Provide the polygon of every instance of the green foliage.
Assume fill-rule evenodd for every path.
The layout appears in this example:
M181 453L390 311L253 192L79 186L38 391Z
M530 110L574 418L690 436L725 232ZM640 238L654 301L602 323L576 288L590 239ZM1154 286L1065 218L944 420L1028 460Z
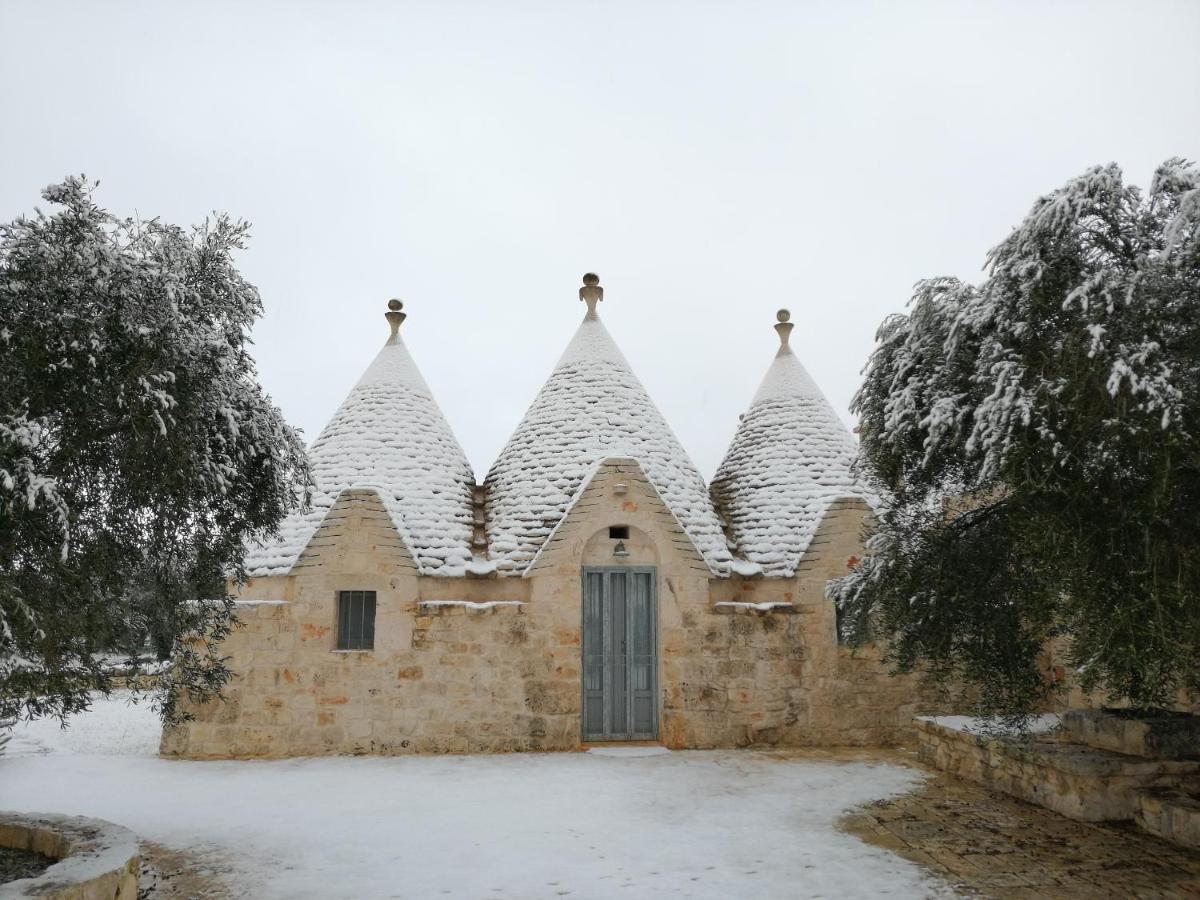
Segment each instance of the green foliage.
M959 679L976 688L985 714L1019 715L1033 708L1047 689L1036 657L1049 639L1065 636L1082 685L1143 706L1170 705L1179 690L1200 691L1200 348L1200 168L1172 159L1159 168L1148 195L1124 183L1116 166L1097 167L1037 202L1021 226L989 254L988 278L977 287L947 277L919 283L909 313L885 320L854 407L861 416L861 471L885 499L870 554L854 572L830 586L851 640L885 637L900 671L924 664L937 679Z
M57 209L0 226L0 716L65 716L87 707L89 691L109 691L115 662L144 675L143 645L153 635L160 657L171 657L158 699L168 720L176 718L181 695L206 696L219 690L229 674L214 645L233 624L226 582L240 577L244 542L269 532L303 500L308 478L302 443L256 383L247 332L262 311L258 293L236 270L232 252L242 247L248 226L221 216L189 231L159 222L115 218L92 202L93 185L73 177L42 194Z

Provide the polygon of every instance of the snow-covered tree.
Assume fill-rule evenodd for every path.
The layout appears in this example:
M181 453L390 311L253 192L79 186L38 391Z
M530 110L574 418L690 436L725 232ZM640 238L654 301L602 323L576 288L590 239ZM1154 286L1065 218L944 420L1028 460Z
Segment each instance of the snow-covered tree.
M229 675L214 643L231 628L232 605L225 582L240 577L244 542L271 531L304 498L308 477L302 442L258 385L247 333L261 312L260 295L236 270L232 252L242 247L248 226L222 215L189 231L157 221L116 218L93 203L91 182L71 178L42 192L55 209L0 225L0 717L65 716L87 707L89 691L110 689L114 653L135 676L144 671L141 649L150 634L171 664L162 677L160 699L165 717L175 718L181 695L205 696L219 690Z
M924 665L934 677L956 677L977 688L984 712L1019 715L1031 708L1047 689L1036 658L1049 639L1062 637L1084 689L1100 688L1140 706L1168 705L1179 690L1200 690L1200 168L1175 158L1159 168L1147 194L1125 183L1116 165L1094 168L1037 202L1022 224L988 255L987 279L977 287L948 277L918 283L909 313L885 320L854 406L861 417L861 469L885 499L867 559L830 589L851 640L884 637L900 671Z

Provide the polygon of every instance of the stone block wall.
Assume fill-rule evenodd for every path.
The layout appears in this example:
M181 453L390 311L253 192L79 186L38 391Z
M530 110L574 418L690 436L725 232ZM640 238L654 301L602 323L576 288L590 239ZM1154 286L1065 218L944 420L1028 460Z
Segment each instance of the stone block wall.
M1058 637L1047 643L1039 658L1039 663L1047 681L1051 684L1060 686L1061 690L1050 698L1043 711L1050 712L1061 712L1071 709L1097 709L1126 706L1124 702L1112 703L1103 690L1083 691L1078 683L1077 674L1069 662L1069 637ZM1189 695L1186 691L1179 690L1169 708L1178 712L1186 712L1200 715L1200 696Z
M164 755L194 757L264 757L336 753L481 752L576 749L581 745L581 566L653 565L658 571L660 738L668 747L801 746L893 743L910 735L912 713L938 711L914 679L892 679L873 648L852 651L837 644L833 606L824 596L824 586L859 553L864 509L852 503L832 507L801 570L791 579L714 578L633 461L602 465L525 577L439 578L419 575L373 491L344 492L290 575L253 580L242 588L238 610L242 625L223 646L237 675L223 701L194 707L195 720L166 732L161 749ZM336 651L336 597L339 590L374 590L377 598L375 645L372 651ZM627 557L616 558L608 527L627 526Z

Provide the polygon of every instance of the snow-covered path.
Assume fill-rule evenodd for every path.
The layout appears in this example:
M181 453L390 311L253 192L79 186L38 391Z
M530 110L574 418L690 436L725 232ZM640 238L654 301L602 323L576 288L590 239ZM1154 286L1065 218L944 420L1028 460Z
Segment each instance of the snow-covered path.
M750 751L548 754L474 757L330 758L251 762L186 762L155 759L158 726L148 709L102 700L65 733L46 721L20 727L0 765L0 808L84 814L110 819L170 848L191 851L231 871L231 896L252 898L409 897L582 898L682 896L699 898L932 896L940 887L916 866L835 829L837 817L851 807L909 789L921 780L919 773L890 765L786 759Z

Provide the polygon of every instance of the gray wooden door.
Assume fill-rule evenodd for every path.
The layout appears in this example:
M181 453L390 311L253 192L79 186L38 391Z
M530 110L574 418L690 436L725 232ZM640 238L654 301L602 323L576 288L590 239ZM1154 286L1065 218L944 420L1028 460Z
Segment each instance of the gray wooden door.
M656 574L653 568L602 568L583 569L583 740L588 741L625 740L651 740L656 738L658 729L657 686Z

